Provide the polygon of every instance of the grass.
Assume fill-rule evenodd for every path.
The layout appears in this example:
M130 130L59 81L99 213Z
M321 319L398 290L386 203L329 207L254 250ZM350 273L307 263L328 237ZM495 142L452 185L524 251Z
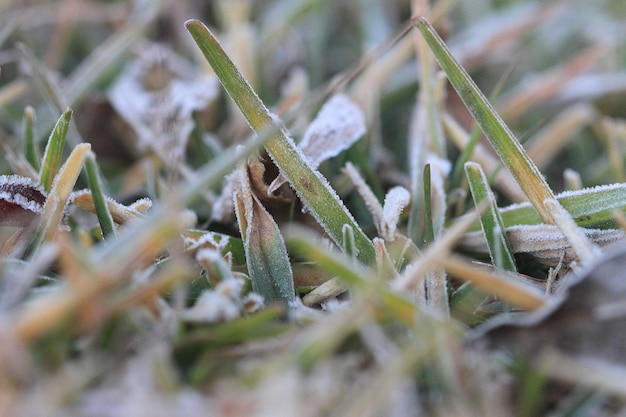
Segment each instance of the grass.
M581 314L605 327L599 312L622 318L617 300L568 297L566 290L599 261L612 265L616 258L605 258L606 246L622 238L626 203L624 163L625 36L614 36L626 16L620 1L589 2L458 2L258 1L238 0L207 3L154 1L135 11L128 2L8 4L2 5L0 111L4 158L0 165L0 416L250 415L369 416L387 415L616 415L626 410L624 391L618 383L626 365L603 347L620 347L617 330L599 336L575 320ZM594 277L588 287L602 293L602 277ZM572 343L563 350L562 319Z

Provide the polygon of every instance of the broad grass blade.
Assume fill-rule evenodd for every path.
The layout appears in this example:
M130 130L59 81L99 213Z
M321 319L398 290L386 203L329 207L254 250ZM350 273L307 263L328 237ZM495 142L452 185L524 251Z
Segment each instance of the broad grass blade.
M254 291L262 295L267 303L280 302L289 303L295 299L295 290L292 271L289 258L282 235L276 223L249 187L242 186L234 193L234 202L236 214L243 240L247 267ZM248 182L241 179L240 184Z
M300 198L311 213L334 241L341 247L343 239L343 227L346 223L353 228L355 235L355 244L358 252L357 257L362 263L371 264L375 262L374 248L369 238L364 234L328 183L318 172L311 168L275 116L271 114L227 55L217 40L207 27L197 20L186 21L186 27L210 64L228 93L243 113L251 127L261 136L271 134L265 146L272 158L295 189Z
M515 178L545 223L553 224L552 217L543 204L544 200L556 198L539 170L529 157L517 139L499 116L471 78L455 59L440 37L424 17L419 17L414 21L426 40L440 65L447 75L451 83L479 125L505 165Z
M626 184L617 184L605 185L573 191L568 191L558 194L556 198L563 208L569 212L578 226L589 228L605 229L618 227L613 215L614 210L626 211ZM529 204L517 204L500 209L505 228L516 225L530 225L541 224L542 220Z

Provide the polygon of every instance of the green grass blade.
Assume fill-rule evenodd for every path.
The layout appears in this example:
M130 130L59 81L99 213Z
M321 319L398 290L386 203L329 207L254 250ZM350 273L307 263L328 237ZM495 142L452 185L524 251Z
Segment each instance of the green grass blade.
M91 153L87 155L84 165L84 168L87 176L88 186L91 192L98 220L104 237L113 236L115 235L115 228L112 216L109 210L105 196L103 192L101 183L94 155Z
M356 257L363 263L371 264L375 262L374 248L368 237L364 234L328 183L319 173L310 167L280 124L265 106L227 55L211 32L198 20L191 20L185 23L188 30L217 75L227 92L239 107L251 126L260 136L269 131L273 133L265 146L272 158L295 189L301 200L334 241L341 246L343 239L343 227L346 223L353 228L355 236L355 244L358 252Z
M24 111L23 126L24 148L24 154L26 159L29 163L36 171L40 171L40 158L36 143L35 124L35 110L31 106L27 106Z
M451 83L483 131L504 164L515 178L545 223L552 224L553 222L549 212L544 207L543 202L548 199L555 199L554 195L539 170L529 157L519 142L493 108L474 82L456 60L434 29L425 18L421 17L414 21L426 40L440 65L447 75Z
M349 257L354 257L356 253L356 250L354 238L354 230L347 223L343 228L342 233L343 231L343 249L345 254Z
M254 291L262 295L267 303L281 302L290 303L295 299L295 288L293 280L293 274L289 258L282 235L275 221L248 187L235 192L235 209L243 240L247 267Z
M451 176L450 183L450 190L461 186L461 179L463 174L465 163L468 162L474 151L480 137L481 131L479 126L475 126L472 131L469 142L461 152L455 163ZM497 98L504 87L512 68L511 66L507 74L500 78L489 97L491 102Z
M44 154L40 172L40 183L46 192L50 191L52 187L52 183L61 166L63 159L63 152L66 141L68 130L72 115L72 109L67 109L59 119L53 129L48 141Z
M432 213L431 185L431 175L430 164L425 164L423 172L423 186L424 218L425 221L424 238L426 244L431 244L435 239L434 235L434 231Z
M481 226L487 242L492 262L494 265L509 271L517 271L514 258L505 231L505 227L498 208L494 195L490 188L486 177L480 165L472 162L465 163L465 169L472 196L477 207L484 201L489 201L489 209L485 211L481 217Z
M573 191L567 191L556 195L558 201L570 214L578 226L589 228L605 229L618 227L613 215L614 210L626 211L626 184L616 184L600 186ZM527 203L522 203L499 209L505 226L542 224L542 220L534 209Z

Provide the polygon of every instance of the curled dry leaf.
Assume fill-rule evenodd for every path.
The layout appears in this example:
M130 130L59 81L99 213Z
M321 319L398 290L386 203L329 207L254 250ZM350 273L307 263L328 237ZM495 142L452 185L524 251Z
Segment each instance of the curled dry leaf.
M310 124L298 146L309 163L314 168L327 159L335 156L352 145L357 140L364 135L366 128L364 117L359 107L343 94L338 94L330 99L320 110L314 121ZM269 207L283 206L292 202L295 197L295 193L289 186L286 179L266 152L262 152L257 158L250 158L247 168L250 185L255 195L261 202ZM223 189L222 194L216 201L213 207L213 218L222 221L231 220L234 210L232 206L233 178L229 177Z
M32 180L28 178L15 175L2 175L0 178L0 226L26 227L39 217L42 212L47 197L42 187Z

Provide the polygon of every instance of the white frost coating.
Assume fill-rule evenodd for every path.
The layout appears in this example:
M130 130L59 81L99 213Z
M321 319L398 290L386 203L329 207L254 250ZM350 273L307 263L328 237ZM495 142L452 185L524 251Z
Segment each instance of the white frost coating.
M439 235L443 231L446 208L446 194L444 182L445 178L448 176L451 169L451 163L446 159L442 158L431 152L429 152L426 159L426 163L430 164L431 194L431 198L433 225L435 236Z
M44 192L40 185L36 182L30 178L17 175L0 175L0 187L5 188L8 186L20 186L24 187L35 188L43 194Z
M145 198L138 199L138 200L128 206L128 209L132 210L137 213L144 213L149 209L151 208L153 204L151 200L149 198L145 197Z
M351 213L347 209L339 197L326 178L317 170L311 167L313 173L328 191L331 196L342 209L353 225L357 224ZM315 211L309 209L310 202L306 195L302 194L297 188L293 187L297 196L303 204L303 212L309 212L314 218L330 236L334 236L333 231L328 229L326 225ZM283 132L288 143L296 153L301 161L308 164L307 160L300 148L296 147L293 140L286 131ZM292 185L294 181L281 169L281 173ZM280 167L272 154L268 152L270 157L276 166ZM277 119L277 125L282 123L276 115L272 114L272 118ZM342 242L334 242L340 246ZM358 232L362 232L360 228L358 228Z
M9 203L17 205L26 210L36 213L41 213L42 209L43 209L42 205L35 201L29 199L21 194L17 193L12 193L4 191L0 191L0 199L8 202Z
M579 190L575 190L565 191L560 193L556 195L557 200L560 200L564 198L571 198L585 196L594 194L617 190L622 190L626 191L626 183L613 183L615 184L602 185L586 188ZM501 209L501 212L513 211L518 209L532 206L529 202L523 202L510 205ZM602 206L605 208L609 208L611 207L606 207Z
M237 289L237 284L231 281L242 281L241 279L231 278L219 284L214 291L204 291L198 298L195 304L190 308L184 311L182 315L184 320L199 322L213 323L235 319L241 315L240 301L238 298L240 294L231 292Z
M578 227L570 214L554 199L545 199L544 206L549 212L555 222L567 239L576 253L581 262L585 262L591 260L599 254L598 248L593 244L580 227Z
M317 167L323 161L335 156L350 146L366 133L366 126L363 114L359 107L355 104L344 94L339 94L334 96L324 104L313 121L307 129L299 146L305 156L313 167Z
M167 163L176 162L183 154L190 134L194 127L192 112L206 108L209 103L219 96L219 84L217 78L212 75L190 77L191 71L186 70L184 60L165 47L158 45L150 45L141 52L139 58L127 66L109 92L108 97L114 109L133 129L137 137L136 145L139 151L153 150ZM166 82L160 89L149 89L144 85L151 72L161 71L167 74L162 76Z
M384 216L383 213L383 208L379 201L358 171L351 162L348 162L344 168L344 171L351 180L365 204L368 210L372 216L377 227L379 227L378 231L381 235L380 225Z
M41 213L43 206L38 202L29 198L20 191L20 189L30 189L39 194L44 198L46 198L46 194L39 184L29 178L16 175L0 175L0 199L4 200L12 204L15 204L26 210L36 213Z
M383 207L383 213L380 227L381 237L385 240L390 241L394 239L395 237L397 225L400 215L404 209L410 202L410 192L403 187L397 186L389 190L386 195Z
M540 224L538 225L519 225L508 227L506 231L513 252L531 254L549 265L556 265L564 255L564 261L568 262L575 259L575 255L568 240L556 225ZM620 229L592 229L580 228L587 238L601 247L617 241L625 237L624 231ZM482 231L468 233L462 238L461 246L468 249L487 252L487 245Z
M243 302L244 307L247 313L253 313L262 309L265 305L264 298L259 294L254 292L250 292L244 297Z
M584 195L597 193L614 190L621 189L626 189L626 183L613 183L615 184L600 185L580 190L572 190L563 192L557 195L557 198L563 198L580 196Z
M216 251L221 252L225 247L228 244L229 240L226 236L218 234L213 232L207 231L200 237L196 239L191 238L185 240L186 242L188 241L193 244L188 249L195 249L203 247L208 246L215 249ZM198 252L197 256L199 257L202 255ZM198 260L201 258L197 258Z

